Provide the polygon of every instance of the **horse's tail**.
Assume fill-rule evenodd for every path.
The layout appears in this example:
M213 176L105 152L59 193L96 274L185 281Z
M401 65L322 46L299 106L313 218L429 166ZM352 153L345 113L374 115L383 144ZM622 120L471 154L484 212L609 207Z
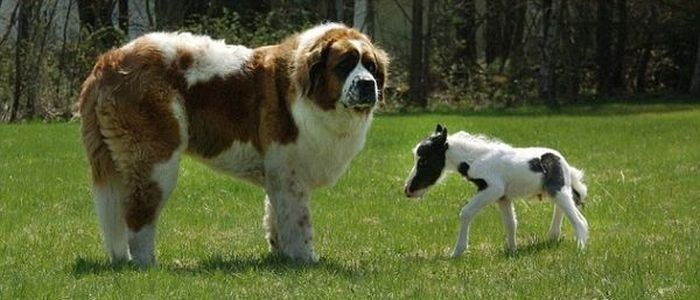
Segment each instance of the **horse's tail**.
M576 205L582 206L587 196L587 187L583 181L584 173L580 170L570 166L570 170L571 182L574 199Z

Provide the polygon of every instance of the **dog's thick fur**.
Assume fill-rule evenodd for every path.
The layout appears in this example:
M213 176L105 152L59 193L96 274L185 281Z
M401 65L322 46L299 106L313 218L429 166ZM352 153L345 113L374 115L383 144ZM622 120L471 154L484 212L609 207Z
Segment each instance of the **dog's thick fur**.
M264 224L270 249L302 262L317 261L312 244L312 229L309 202L312 189L334 184L363 146L375 105L382 97L388 64L386 54L374 46L366 36L343 25L330 23L317 26L287 39L280 44L252 49L186 33L151 33L102 55L84 84L80 97L83 139L92 171L93 191L97 214L102 227L106 249L113 262L132 260L141 265L155 264L154 245L156 221L177 180L178 166L181 155L187 153L213 168L263 187L266 193Z

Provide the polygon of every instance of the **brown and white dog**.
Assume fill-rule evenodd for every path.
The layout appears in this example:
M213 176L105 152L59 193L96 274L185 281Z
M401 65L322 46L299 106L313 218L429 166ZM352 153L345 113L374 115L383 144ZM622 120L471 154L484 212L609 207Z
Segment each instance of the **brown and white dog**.
M96 211L102 228L105 246L112 262L132 261L141 265L155 265L154 244L156 220L176 183L180 156L186 153L215 169L261 186L266 191L264 224L270 249L302 262L316 262L317 258L312 245L312 229L309 204L311 191L319 187L333 185L344 172L351 160L363 147L375 104L382 99L388 64L386 54L372 44L368 37L341 24L329 23L317 26L287 39L280 44L251 49L187 33L151 33L102 55L84 84L80 97L83 141L91 167Z

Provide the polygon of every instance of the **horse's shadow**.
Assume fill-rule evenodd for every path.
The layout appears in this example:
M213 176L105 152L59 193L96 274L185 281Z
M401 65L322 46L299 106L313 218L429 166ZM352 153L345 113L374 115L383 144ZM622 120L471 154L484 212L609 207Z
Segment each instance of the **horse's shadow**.
M515 259L526 256L530 256L543 251L558 248L562 242L559 240L555 240L539 239L535 238L533 242L518 247L517 251L511 251L505 248L503 251L504 256Z
M161 265L154 267L170 272L192 274L210 274L214 272L219 272L229 274L237 274L252 270L257 271L269 271L275 273L280 273L317 270L325 270L335 274L348 277L352 277L359 273L364 273L356 267L349 267L327 259L322 258L319 262L312 264L297 263L281 255L269 254L256 257L229 257L213 256L194 264L182 265ZM78 257L73 265L72 272L75 277L81 277L89 275L94 275L111 274L132 271L148 270L146 268L140 267L132 263L128 263L112 264L105 260L97 260L87 259Z

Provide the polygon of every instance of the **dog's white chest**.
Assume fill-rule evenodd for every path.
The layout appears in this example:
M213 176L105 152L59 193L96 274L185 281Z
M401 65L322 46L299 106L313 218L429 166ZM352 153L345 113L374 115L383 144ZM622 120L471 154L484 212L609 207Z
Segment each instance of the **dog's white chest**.
M362 117L337 113L337 111L323 112L316 109L302 102L294 106L292 111L299 130L299 136L296 142L281 149L290 158L289 162L298 170L298 175L305 184L312 188L334 185L345 171L353 157L363 148L367 132L372 119L371 115Z

